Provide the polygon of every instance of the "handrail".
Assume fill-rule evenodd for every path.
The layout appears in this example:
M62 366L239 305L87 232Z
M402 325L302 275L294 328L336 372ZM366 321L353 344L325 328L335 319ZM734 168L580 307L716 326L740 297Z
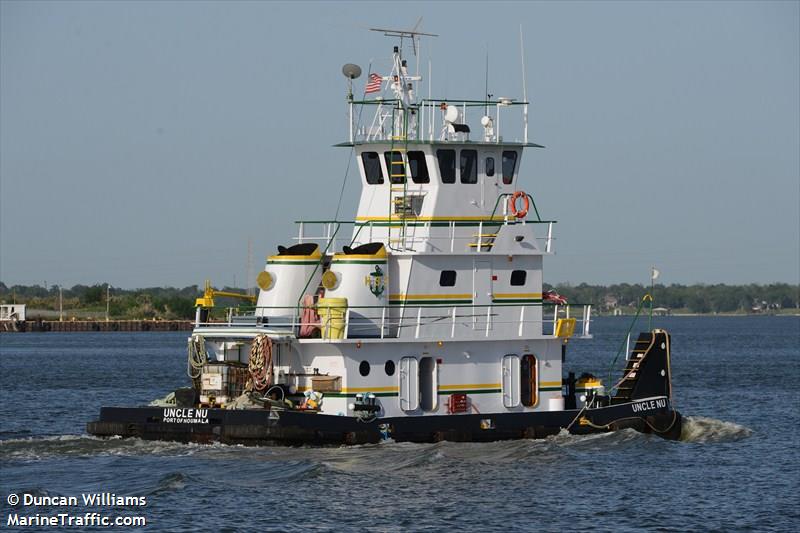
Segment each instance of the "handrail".
M530 104L530 102L524 101L502 100L480 100L445 98L440 99L432 98L422 98L415 104L406 104L401 100L394 98L380 98L382 99L358 100L353 100L353 104L373 105L396 104L401 104L411 109L419 108L427 104L456 103L470 107L482 107L488 105L501 105L505 107L517 106Z
M470 331L466 338L490 337L493 331L501 338L523 337L531 335L537 338L553 338L557 337L555 327L560 317L559 306L552 306L552 312L542 312L541 316L535 314L526 320L525 308L538 306L543 307L541 303L521 304L469 304L443 305L415 304L392 308L388 306L349 306L344 316L344 336L340 339L378 338L460 338L465 336L464 328ZM195 327L228 328L255 327L254 332L265 330L297 335L297 327L303 325L300 316L293 312L283 315L268 315L268 322L263 323L257 322L258 315L235 315L232 307L224 322L198 322ZM565 307L580 307L580 311L573 314L580 325L576 330L578 336L590 337L591 305L571 304ZM271 307L265 306L260 309L295 309L291 307ZM372 332L362 336L358 333ZM365 309L374 311L366 314ZM518 306L519 314L514 311Z
M507 303L497 302L482 304L468 304L464 303L454 304L456 307L465 308L506 307L521 306L529 307L568 308L573 308L591 306L596 305L592 303L574 302L570 302L566 304L559 304L549 301L532 301L527 303L513 302ZM246 306L230 307L234 309L256 310L261 309L268 310L295 309L295 306L259 306ZM419 307L437 309L454 306L450 304L415 303L413 300L410 302L406 302L406 307ZM400 308L401 304L387 304L385 305L355 306L347 306L353 309L365 309Z
M533 207L537 217L537 221L529 221L532 222L544 222L555 223L558 222L554 220L550 221L544 221L542 220L532 195L528 193L525 193L531 203ZM502 193L499 194L495 205L490 217L494 218L496 212L499 205L500 201L503 197L510 197L515 193ZM506 215L504 215L504 218L513 218Z

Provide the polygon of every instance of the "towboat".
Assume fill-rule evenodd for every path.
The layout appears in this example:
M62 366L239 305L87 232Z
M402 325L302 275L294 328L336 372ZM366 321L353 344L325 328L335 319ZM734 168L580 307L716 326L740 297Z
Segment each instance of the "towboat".
M626 354L627 366L612 384L571 369L567 363L569 344L591 338L591 305L569 303L556 293L543 291L543 262L554 253L555 221L542 218L532 195L519 185L523 150L544 148L528 140L528 100L507 97L458 100L418 96L423 79L404 58L405 46L417 55L422 37L434 36L413 30L376 30L398 40L385 73L368 72L359 98L353 92L362 73L359 66L347 63L342 70L347 82L348 139L338 145L353 152L362 185L355 220L307 220L297 222L297 235L267 258L250 305L229 309L223 320L214 309L215 297L243 295L219 293L209 285L197 301L196 323L187 344L187 373L192 383L140 407L102 407L98 419L88 423L87 432L95 436L247 444L356 444L395 441L486 441L606 432L629 428L675 440L681 433L681 416L672 404L669 333L658 329L642 332ZM516 125L520 133L506 132L507 124Z

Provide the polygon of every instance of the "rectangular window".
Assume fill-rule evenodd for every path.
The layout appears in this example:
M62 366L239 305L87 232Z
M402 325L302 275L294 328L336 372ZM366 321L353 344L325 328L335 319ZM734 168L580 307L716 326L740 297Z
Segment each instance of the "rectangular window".
M495 165L494 158L492 157L487 157L485 160L485 176L490 177L494 176L495 172Z
M440 175L441 177L442 183L450 184L455 183L456 179L455 154L455 150L449 149L444 149L440 150L437 150L437 157Z
M404 160L402 152L396 151L391 152L384 152L384 156L387 169L390 179L391 184L404 184L406 175Z
M361 157L367 183L372 185L385 183L378 153L376 152L364 152Z
M477 183L477 150L469 150L465 149L460 151L460 172L461 170L460 179L461 183L469 184L473 184Z
M440 275L440 286L447 287L451 287L455 285L456 279L456 271L450 270L443 270Z
M418 184L427 183L430 181L424 152L420 151L409 151L407 155L408 157L409 168L413 182Z
M512 184L514 175L517 158L517 151L504 151L502 155L503 184Z
M522 270L514 270L511 274L510 285L515 286L521 286L525 285L526 277L526 271Z

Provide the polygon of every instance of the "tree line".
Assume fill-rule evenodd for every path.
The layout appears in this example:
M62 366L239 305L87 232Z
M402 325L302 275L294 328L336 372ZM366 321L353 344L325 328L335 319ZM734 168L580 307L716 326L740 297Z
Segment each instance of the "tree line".
M655 285L653 292L654 306L667 308L672 312L707 313L741 313L774 312L800 309L800 286L786 283L727 285L723 284ZM181 288L157 287L134 289L111 288L108 304L110 316L114 318L139 319L150 318L173 319L190 319L194 317L195 299L202 295L202 289L195 284ZM564 283L553 285L545 284L545 290L554 290L574 304L593 304L595 312L612 313L618 310L625 313L634 311L644 295L651 292L650 286L623 283L606 286L582 283L577 285ZM8 286L0 281L0 303L27 303L29 310L59 310L59 288L56 284L49 287L18 285ZM62 303L64 311L87 311L106 312L106 283L90 285L76 285L62 288ZM243 289L225 287L221 290L244 293ZM221 301L220 305L239 305L234 301Z
M736 285L717 284L671 285L655 285L652 290L650 286L624 283L607 286L582 283L578 285L560 284L545 287L555 290L571 302L578 303L591 303L600 312L612 312L616 309L628 311L637 307L644 295L652 292L655 307L662 307L674 312L705 313L742 313L775 312L782 310L798 309L800 302L800 285L784 283Z

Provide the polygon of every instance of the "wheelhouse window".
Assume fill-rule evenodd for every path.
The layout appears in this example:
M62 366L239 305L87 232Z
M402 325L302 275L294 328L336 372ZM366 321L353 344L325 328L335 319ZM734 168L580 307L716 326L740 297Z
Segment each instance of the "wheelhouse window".
M511 272L510 285L515 286L521 286L525 285L527 272L524 270L515 270Z
M447 287L451 287L455 285L456 279L456 271L452 270L443 270L440 275L440 286Z
M392 184L401 184L405 183L406 174L404 160L402 153L398 151L393 151L391 152L384 152L384 156L387 170Z
M494 176L495 172L495 162L493 157L487 157L485 160L485 176L490 177Z
M367 183L373 185L384 183L384 178L378 153L376 152L364 152L361 156L366 179Z
M527 407L532 407L536 405L538 401L537 378L537 364L536 357L530 354L526 354L521 358L520 373L520 393L522 404Z
M473 184L477 183L477 151L465 149L460 151L460 182L466 184Z
M411 177L413 182L417 184L430 183L429 175L424 152L420 151L410 151L407 153Z
M441 149L437 151L437 159L442 183L450 184L455 183L456 179L455 150L449 149Z
M502 155L503 184L512 184L517 160L517 151L504 151Z

